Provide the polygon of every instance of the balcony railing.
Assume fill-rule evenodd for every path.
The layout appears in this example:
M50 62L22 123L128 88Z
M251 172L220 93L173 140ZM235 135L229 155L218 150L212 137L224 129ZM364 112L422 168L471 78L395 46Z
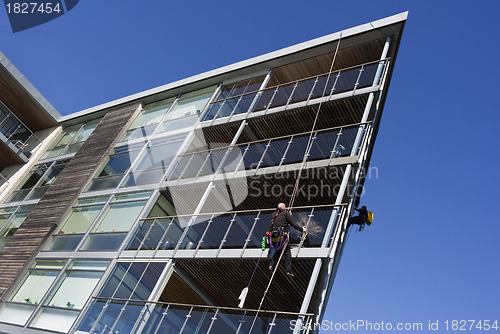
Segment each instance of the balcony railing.
M232 148L230 153L224 161L223 166L219 166L229 148L227 147L185 154L178 157L167 179L173 181L190 178L197 178L201 176L212 174L220 167L226 175L243 170L252 170L256 173L261 168L276 166L280 167L289 164L302 162L309 140L310 132L300 134L244 143ZM352 155L352 150L359 127L365 124L354 124L349 126L326 129L314 132L311 138L310 148L307 154L307 161L328 160L329 166L333 159ZM369 127L363 127L365 132Z
M281 312L277 311L245 309L212 306L157 302L123 299L96 297L77 328L76 333L101 334L140 334L174 333L183 334L213 334L228 333L276 334L293 333L299 316L306 326L302 326L297 333L308 333L308 326L314 314L307 313Z
M256 249L261 248L262 238L269 227L271 216L274 209L256 210L225 213L199 215L189 224L191 216L183 216L142 219L133 237L128 244L126 250L150 250L154 251L188 249L194 250L211 249L215 250L230 249ZM306 239L302 240L300 235L294 235L291 230L291 242L299 245L299 249L303 247L316 247L329 246L329 237L324 235L333 230L328 224L336 224L346 206L327 205L323 206L294 208L293 213L294 220L307 228L309 232Z
M249 112L256 112L300 102L308 101L325 96L326 97L379 84L375 80L380 61L376 61L357 66L344 69L275 86L267 88L261 91L256 91L243 94L239 96L213 101L201 121L208 121ZM385 67L388 60L385 60L382 63Z
M0 132L6 139L6 143L12 144L15 148L15 153L22 152L28 159L31 155L31 152L41 141L15 114L11 112L7 106L0 101Z

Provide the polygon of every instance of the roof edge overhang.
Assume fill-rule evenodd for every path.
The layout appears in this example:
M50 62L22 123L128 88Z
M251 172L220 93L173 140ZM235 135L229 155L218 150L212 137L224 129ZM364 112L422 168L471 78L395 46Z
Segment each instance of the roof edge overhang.
M408 11L361 25L324 36L252 58L183 79L138 93L131 95L64 116L59 120L62 122L70 121L78 118L87 116L95 112L100 111L141 99L143 99L149 96L169 91L181 87L194 84L198 82L205 81L211 78L221 77L225 74L245 69L260 64L268 62L287 56L311 49L343 39L372 31L388 26L407 21ZM207 86L214 82L207 82Z
M32 102L30 105L33 113L37 113L44 112L44 123L45 127L56 126L61 119L63 117L48 100L39 92L9 59L0 51L0 65L3 70L2 72L7 75L0 77L0 81L12 87L11 93L18 99L27 99ZM18 114L18 110L11 110L15 113ZM4 101L7 105L9 101ZM14 109L10 105L9 108Z

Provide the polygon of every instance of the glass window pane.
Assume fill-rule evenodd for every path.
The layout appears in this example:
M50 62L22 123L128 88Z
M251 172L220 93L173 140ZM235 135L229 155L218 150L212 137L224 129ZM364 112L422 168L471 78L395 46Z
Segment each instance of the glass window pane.
M118 175L110 176L97 178L93 179L86 191L104 190L105 189L116 188L119 184L123 177L123 173Z
M125 276L128 272L131 263L127 262L118 262L113 269L103 288L99 292L98 296L103 297L113 297ZM131 291L130 293L124 298L129 298Z
M29 189L23 189L15 192L11 195L7 201L8 202L13 202L20 201L24 200L31 190L31 188Z
M287 104L290 97L292 93L295 83L294 83L286 85L282 86L281 85L278 89L271 102L270 108L285 105Z
M239 96L235 98L231 98L224 101L223 102L217 114L216 113L216 118L220 118L229 116L231 115L239 100Z
M6 237L4 236L10 236L14 235L14 234L20 226L22 224L29 213L30 212L19 212L19 211L13 215L10 220L7 226L6 226L1 230L0 236Z
M332 208L324 208L322 209L314 209L312 213L309 211L305 211L301 212L299 211L293 212L293 216L294 220L305 225L309 221L308 230L308 235L304 242L303 247L317 247L321 246L324 236L327 227L332 213Z
M363 71L361 74L358 84L357 89L361 88L366 87L372 86L377 71L378 65L378 63L369 65L363 67Z
M11 215L15 210L15 208L7 208L5 209L0 209L0 228L5 224Z
M142 200L140 199L148 200L152 193L151 191L146 191L144 192L137 192L119 195L116 195L112 200L113 203L134 200Z
M54 144L53 148L54 148L67 145L71 139L75 134L81 128L82 124L77 124L72 126L66 127L63 131L62 135L58 141Z
M342 156L348 156L351 154L352 148L354 144L355 139L358 132L358 128L356 126L355 128L345 129L342 130L342 134L339 139L338 143L335 149L335 157Z
M81 249L87 251L111 251L118 250L126 236L126 233L109 233L111 234L105 233L107 234L90 234L84 243Z
M333 94L341 93L342 92L352 90L354 89L356 82L360 72L360 68L358 68L346 71L340 73L340 76L337 81L334 89Z
M279 165L281 161L288 146L290 139L282 139L276 140L271 142L265 154L262 159L262 163L260 164L259 168Z
M254 99L256 95L256 93L251 93L253 94L249 94L243 95L239 101L238 105L234 108L233 113L233 115L237 115L239 114L246 113L248 110Z
M35 166L30 173L29 176L24 179L22 183L22 186L17 189L30 189L34 187L42 177L47 170L48 170L50 166L50 162L49 164L43 164Z
M211 120L216 117L222 105L225 104L225 101L217 101L219 102L212 103L208 108L202 120L204 121L208 121Z
M316 78L311 78L313 79L310 79L298 82L297 87L296 87L291 99L290 103L294 103L302 101L306 101L308 99L316 80Z
M191 225L186 235L182 241L182 244L180 245L180 249L193 249L197 248L199 242L208 224L210 217L205 217L201 216L201 217L196 218L195 222Z
M72 144L77 143L83 142L87 140L99 123L100 119L87 123L84 127L74 138Z
M230 228L225 242L222 248L240 248L244 245L252 227L254 223L255 219L255 214L242 214L236 216Z
M275 93L276 88L271 88L273 89L268 89L262 92L259 96L255 105L253 109L253 111L257 111L264 110L268 108L273 97Z
M192 159L191 157L189 163L187 166L184 170L182 176L182 178L187 178L194 177L197 175L208 156L208 152L204 152L202 153L197 153L192 155Z
M162 123L162 124L157 132L158 133L162 133L170 131L177 130L189 127L194 126L198 119L198 115L193 115L195 116L191 116L180 118Z
M131 126L130 129L146 126L159 123L161 119L171 106L175 99L175 97L174 97L152 103L145 106L143 111L139 115Z
M83 235L56 235L52 237L49 243L43 250L50 251L70 251L75 250L78 245L83 238Z
M94 205L96 206L84 207L76 207L72 208L70 212L59 228L56 233L58 234L77 233L82 233L87 231L103 207L103 205Z
M28 275L15 294L9 299L12 301L31 304L38 304L48 289L55 279L59 271L37 270L32 270Z
M185 227L181 227L178 219L173 219L171 223L169 225L166 232L164 237L161 241L159 248L164 250L169 249L174 249L178 242L184 231Z
M144 206L146 202L144 201L138 201L140 202L118 203L114 203L108 206L105 211L99 219L98 223L94 229L94 232L106 232L129 231Z
M24 305L5 303L0 312L0 321L3 322L15 324L20 325L24 325L27 321L35 309L35 305Z
M42 308L31 323L30 326L43 329L61 332L68 332L79 314L79 312L66 310L54 309L46 308Z
M310 149L308 159L310 161L321 159L329 159L332 153L332 150L338 137L338 131L330 131L326 132L321 132L317 133Z
M219 248L221 242L225 235L230 223L232 216L219 216L213 218L208 228L200 246L200 248Z
M140 150L135 150L133 151L127 151L114 154L110 156L108 161L106 165L100 173L99 176L107 176L125 173L130 167L134 160L136 159L140 152Z
M102 261L82 260L76 260L75 262L74 260L70 266L70 269L78 269L80 270L84 269L89 270L102 270L104 271L106 269L110 262L108 261Z
M53 165L48 172L46 172L38 186L42 186L49 185L53 184L57 177L62 171L65 167L68 162L69 161L60 161Z
M165 172L181 145L183 141L177 141L177 142L154 146L152 147L147 147L142 156L139 162L134 169L134 171L138 171L155 168L161 168Z
M213 86L209 88L205 89L186 94L183 94L172 108L167 117L169 120L187 116L194 115L199 115L203 110L213 93L215 89Z
M252 248L261 248L262 237L264 237L267 230L269 230L271 215L270 213L261 213L258 220L256 222L252 232L249 238L250 240L247 247ZM249 220L247 224L251 223ZM294 228L289 228L292 229Z
M155 170L135 172L129 173L120 187L122 188L127 187L145 185L158 183L162 178L165 173L164 169L155 169Z
M5 246L10 238L8 237L0 237L0 250L2 250Z
M121 262L122 263L117 263L115 268L99 294L100 297L107 297L131 299L147 300L149 297L162 272L165 267L166 263L162 262L147 263L143 262L135 262L131 263Z
M61 147L54 148L50 150L49 150L43 155L42 159L46 159L55 157L60 155L62 151L63 151L65 147L63 146Z
M243 159L243 163L245 167L245 169L255 169L258 165L260 160L266 149L267 142L258 142L260 143L256 143L252 144L245 149Z
M148 136L152 134L158 125L154 124L152 125L144 126L137 128L129 130L126 133L122 140L122 141L127 140L131 140L139 138Z
M180 156L176 159L174 167L171 170L167 179L170 180L177 180L181 175L183 171L189 162L190 161L191 155L186 155L188 156Z
M338 73L331 73L331 75L330 76L326 75L320 76L312 92L311 99L318 98L323 96L329 96L334 85L337 79L337 77ZM325 86L326 84L326 88L325 90Z
M224 149L212 150L203 164L200 169L198 176L206 175L211 174L215 172L219 166L227 150L225 147Z
M285 157L284 163L288 164L291 163L295 163L303 161L305 152L306 150L309 139L309 135L305 135L298 137L294 137Z
M159 220L148 221L144 221L139 227L127 249L132 250L142 249L147 250L154 250L158 245L170 224L171 219L157 219Z
M47 305L59 307L81 309L84 305L100 279L103 273L99 272L71 271L67 271L64 275L60 282L52 294L47 303Z
M37 260L32 267L38 269L62 269L66 262L66 260Z
M49 185L46 186L38 187L34 189L33 190L29 195L27 198L27 200L29 200L38 199L42 197L48 189L49 187Z

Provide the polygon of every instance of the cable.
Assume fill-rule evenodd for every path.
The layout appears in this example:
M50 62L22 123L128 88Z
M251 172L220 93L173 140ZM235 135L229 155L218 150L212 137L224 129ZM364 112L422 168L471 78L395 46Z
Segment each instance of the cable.
M248 334L251 334L253 328L256 321L258 315L260 311L264 300L277 270L280 262L288 243L288 239L282 249L280 256L276 264L271 277L264 293L263 298L262 298L259 306L251 326L249 331Z
M316 125L321 107L324 100L325 95L331 75L335 61L338 51L342 36L342 33L340 33L339 41L338 41L334 55L323 91L322 95L322 99L318 105L318 107L313 124L309 137L308 141L302 162L294 188L288 207L291 214L293 205L296 195L301 177L302 170L304 169L306 164L308 155L311 148L311 141Z
M298 177L296 181L288 207L289 207L289 212L291 213L298 188L301 176L302 171L305 167L307 160L308 155L311 148L311 142L319 115L320 110L322 105L331 75L334 65L339 48L342 36L341 32L332 61L325 85L323 91L321 100L318 106L312 128L310 134L300 169L299 170ZM248 334L251 334L253 328L267 293L272 282L277 269L287 245L288 239L284 245L277 263L275 267L266 289L262 298L258 309L255 316Z

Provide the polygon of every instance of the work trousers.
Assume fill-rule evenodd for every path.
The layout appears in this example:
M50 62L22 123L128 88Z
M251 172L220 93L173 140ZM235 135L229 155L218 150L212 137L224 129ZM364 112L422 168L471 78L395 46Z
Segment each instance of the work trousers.
M278 250L274 250L273 259L271 262L270 266L274 269L276 265L283 250L283 254L282 259L283 262L284 260L285 268L286 272L292 272L292 262L291 251L289 242L287 242L287 243L284 250L282 249Z

